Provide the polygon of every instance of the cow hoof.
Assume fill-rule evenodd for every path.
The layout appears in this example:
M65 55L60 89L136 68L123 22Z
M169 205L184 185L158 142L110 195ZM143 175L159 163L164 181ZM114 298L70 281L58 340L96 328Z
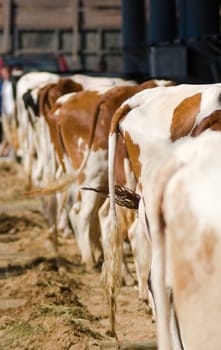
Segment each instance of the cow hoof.
M129 286L127 287L133 286L135 285L135 281L133 277L129 274L128 275L124 275L122 278L122 285L125 286Z
M62 237L65 238L73 238L73 231L71 229L67 228L63 230L60 230L61 234Z
M142 305L142 308L143 306L145 311L148 315L152 315L152 309L147 298L145 298L139 297L140 305Z
M99 258L97 262L95 263L94 268L96 271L101 272L103 263L103 258Z

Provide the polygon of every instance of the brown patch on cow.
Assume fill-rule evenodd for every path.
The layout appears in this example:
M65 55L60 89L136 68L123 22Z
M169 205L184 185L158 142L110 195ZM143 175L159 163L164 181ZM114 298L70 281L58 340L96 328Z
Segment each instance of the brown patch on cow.
M118 217L120 229L120 231L122 235L124 240L127 239L128 235L128 229L134 221L136 217L136 210L123 207L117 206Z
M57 122L58 116L57 117L58 110L60 107L60 105L55 105L48 113L47 117L49 128L50 136L54 146L59 162L61 165L64 172L66 172L65 165L63 160L64 152L62 141L62 139L60 136L60 131L59 126Z
M187 246L188 239L184 241L182 240L177 240L173 243L174 245L173 253L175 258L174 266L175 270L174 279L175 282L174 287L175 292L178 296L178 294L184 298L191 293L195 293L198 289L200 285L198 279L198 273L202 273L203 275L212 273L214 269L213 260L217 242L217 238L214 232L210 231L206 231L201 237L200 244L200 249L195 248L194 260L188 258L183 256L183 244ZM191 238L189 241L189 248L191 251ZM195 264L197 261L197 269ZM193 244L196 245L196 243Z
M127 104L126 104L117 109L117 110L114 115L112 119L110 132L111 134L115 133L118 128L119 124L119 121L125 117L129 112L131 109L131 107Z
M185 253L187 243L186 241L180 240L174 239L176 240L172 243L172 252L173 278L174 294L178 295L182 298L186 299L186 296L197 292L199 285L196 268L194 262L191 258L188 258L186 251ZM190 250L191 248L191 238L189 241ZM193 259L198 259L196 253ZM182 224L180 221L180 225ZM188 233L191 234L191 232Z
M78 92L83 90L83 86L79 83L69 78L60 78L58 82L58 88L61 92L62 90L62 95L73 91L74 92Z
M193 285L194 282L196 278L195 277L194 270L191 264L191 262L186 260L187 261L183 261L179 262L176 268L178 272L176 275L176 289L183 291L188 288L189 290L189 286Z
M93 148L95 151L100 148L107 149L108 141L108 137L111 126L114 123L116 123L116 128L120 119L124 114L124 109L120 108L118 114L119 118L114 116L116 111L125 100L133 95L137 92L140 91L141 87L137 85L133 86L118 86L111 89L102 95L97 107L94 118L96 121L96 139L94 138L93 144Z
M202 238L202 239L199 251L198 252L198 257L199 259L202 263L205 271L209 273L213 271L213 266L212 262L217 242L217 238L214 232L212 231L209 231L205 232Z
M50 90L56 87L57 84L53 83L51 83L44 86L39 90L38 95L39 113L41 116L45 116L45 117L47 121L47 115L50 110L52 106L50 102L49 103L48 95Z
M143 89L153 87L153 81L147 81L142 84L138 85L130 86L118 86L111 89L104 93L101 97L96 110L94 118L96 122L96 140L94 137L93 144L93 148L95 151L100 148L105 149L107 148L107 142L110 129L113 125L117 128L120 119L124 117L126 113L130 110L129 106L120 108L121 104L127 99ZM116 110L120 107L119 111Z
M129 157L128 156L125 144L121 135L122 134L120 134L117 141L116 156L115 165L116 163L115 170L115 174L116 184L121 184L119 185L126 184L126 177L124 167L124 160Z
M173 142L180 138L188 135L191 131L195 123L196 119L197 116L200 111L201 98L202 94L198 93L190 97L186 98L178 105L174 111L171 125L170 130L170 137Z
M156 82L156 80L152 79L153 80L148 80L144 82L139 85L140 86L140 90L147 88L152 88L160 86ZM167 87L173 86L177 85L177 83L173 81L166 81L164 86Z
M83 90L82 85L73 81L72 79L68 78L63 78L59 79L58 83L51 83L46 85L39 90L38 96L40 115L41 115L45 116L47 121L47 115L50 110L55 104L56 100L61 96L65 94L73 92L77 92Z
M210 116L205 117L199 124L195 126L191 134L191 136L195 137L199 135L204 131L209 128L216 131L221 131L221 110L217 110L213 112L209 115Z
M82 91L73 96L61 106L60 112L58 120L65 149L72 162L73 168L78 169L81 165L84 159L85 155L88 150L89 141L94 121L94 115L98 102L100 98L99 94L95 91ZM79 138L81 142L79 145Z
M157 87L157 85L155 81L156 80L150 80L146 81L142 83L139 85L140 89L140 90L148 88L152 88Z
M198 220L192 213L188 195L182 181L176 179L176 185L170 193L168 198L164 191L165 196L163 199L163 213L166 226L165 231L168 241L168 246L169 254L171 257L171 261L174 289L174 293L179 294L183 299L190 293L196 292L199 286L197 279L193 258L197 260L197 246L196 239L194 235L197 231L197 226ZM173 216L167 216L167 206L169 206L171 212L173 212ZM194 253L189 251L194 248ZM177 174L177 171L172 173Z
M48 100L49 104L51 107L54 106L55 103L58 98L63 95L73 92L78 92L83 90L83 89L82 85L73 81L72 79L68 78L61 78L55 86L51 87L48 91Z
M132 167L136 177L137 181L138 181L141 175L141 171L142 167L140 160L139 162L140 150L139 145L133 143L133 142L129 133L126 130L125 134L124 139L125 137L125 142L130 159Z
M65 166L63 160L64 149L61 140L59 127L57 123L58 118L55 112L60 108L60 105L56 104L56 100L61 96L68 93L81 91L83 89L81 84L76 83L72 79L68 78L60 78L58 83L54 83L48 84L39 90L38 99L40 115L44 116L49 127L50 136L55 148L56 154L64 172L65 170Z
M78 181L79 185L83 184L85 180L86 177L84 172L82 170L78 176Z
M81 191L78 191L77 193L75 202L81 202L82 198Z

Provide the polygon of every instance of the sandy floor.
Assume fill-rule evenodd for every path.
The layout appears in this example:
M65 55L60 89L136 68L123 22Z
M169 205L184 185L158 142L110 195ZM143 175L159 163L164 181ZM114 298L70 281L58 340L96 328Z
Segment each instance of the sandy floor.
M80 258L74 237L64 238L59 236L60 262L61 268L58 273L57 261L54 257L46 223L41 213L41 199L28 199L24 197L25 187L25 179L22 169L18 164L5 160L0 160L0 350L58 350L62 349L79 350L112 349L107 345L115 341L110 335L107 311L99 281L101 275L96 271L89 273L85 272L80 262ZM156 338L155 326L151 321L151 317L146 312L144 305L138 301L136 286L122 287L118 299L117 322L117 329L120 340L125 343L140 343ZM132 256L128 255L129 270L134 274L134 268Z

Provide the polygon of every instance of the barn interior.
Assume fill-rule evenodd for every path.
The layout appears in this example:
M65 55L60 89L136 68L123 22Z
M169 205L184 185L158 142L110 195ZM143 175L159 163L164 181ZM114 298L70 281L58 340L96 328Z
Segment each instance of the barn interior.
M220 0L111 0L60 0L0 0L0 53L3 58L8 55L19 57L27 55L47 55L52 54L60 57L64 56L68 63L69 70L94 73L122 75L142 80L154 77L177 79L182 81L207 83L219 81L221 73Z

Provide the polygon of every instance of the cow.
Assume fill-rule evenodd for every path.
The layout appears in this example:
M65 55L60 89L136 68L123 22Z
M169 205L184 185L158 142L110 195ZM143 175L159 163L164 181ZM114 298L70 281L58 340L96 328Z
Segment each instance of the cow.
M31 172L33 160L33 156L35 148L34 141L35 143L35 138L33 135L33 129L35 118L35 112L38 111L37 104L37 96L39 88L40 88L48 83L55 83L59 80L59 76L55 74L46 72L31 72L25 74L17 81L16 88L16 113L18 124L18 134L19 146L18 155L21 159L23 166L28 178L29 186L30 188L31 184ZM31 103L31 109L29 107Z
M165 325L158 330L159 349L170 350L184 349L189 350L208 349L215 350L221 347L221 337L219 323L221 308L220 298L221 288L220 278L221 272L220 259L221 236L219 219L221 215L220 199L221 191L220 179L221 173L220 155L221 147L221 136L219 127L218 131L208 130L195 138L184 138L177 147L172 149L170 156L156 175L154 205L156 209L155 232L157 244L152 247L158 251L158 262L161 266L163 283L159 285L164 311L163 317ZM174 344L174 340L167 329L169 324L169 301L172 297L179 332L179 344ZM162 317L159 300L156 306L158 313L157 317ZM166 274L169 269L170 275L169 285L165 284ZM164 298L163 294L168 293L168 286L170 298ZM221 111L219 113L221 119Z
M28 186L37 185L43 182L48 183L56 176L57 170L57 163L53 146L50 141L50 137L48 128L47 113L53 106L58 97L67 93L79 91L83 89L82 85L69 78L61 78L56 75L48 73L29 73L20 78L17 85L18 127L20 134L24 134L22 139L23 155L23 161L24 167L28 176ZM49 222L49 228L53 235L52 235L56 252L57 231L56 196L53 196L48 200L43 199L43 212Z
M38 143L36 149L36 155L37 159L33 173L34 177L35 185L40 184L47 184L61 174L64 169L60 167L59 161L56 157L55 148L51 140L51 130L56 127L56 123L53 119L49 118L49 113L56 103L57 99L64 95L77 92L83 89L82 85L69 78L60 78L57 83L51 83L46 85L39 89L38 94L38 107L39 111L37 121L35 124L35 135L39 142ZM57 195L52 195L48 200L44 199L44 212L46 212L49 223L50 230L52 233L55 249L57 252L57 230L64 229L66 236L70 232L65 213L58 217L57 212L62 211L62 198L58 200Z
M38 99L39 117L43 120L42 123L44 123L47 130L47 134L45 136L45 143L47 139L47 143L40 151L39 149L38 155L40 156L44 154L46 157L43 162L42 169L47 164L47 160L50 158L50 154L54 151L52 142L51 141L51 133L53 133L53 128L57 126L55 126L56 121L50 118L50 112L56 105L57 100L62 96L76 93L83 90L83 86L80 84L69 78L61 78L57 83L53 83L47 84L41 88L38 92ZM45 179L46 182L49 182L51 179ZM54 174L50 174L51 178ZM50 173L50 170L47 171Z
M119 241L119 233L117 225L117 217L115 205L114 172L114 161L117 137L119 132L124 140L132 167L136 177L141 197L140 201L142 205L139 214L143 222L147 222L146 226L149 230L153 247L158 246L156 230L156 214L153 205L155 196L154 187L156 173L160 172L161 167L170 155L171 149L176 147L183 138L191 135L206 117L211 117L216 111L221 109L221 102L220 98L221 88L220 84L196 85L183 84L173 87L160 87L140 92L125 101L112 118L109 140L109 181L110 203L110 231L108 236L109 242L104 243L108 250L104 264L102 279L106 289L108 304L111 309L111 324L114 335L116 334L114 323L114 307L118 280L112 276L120 276L119 262L121 258L121 249L117 250L117 245ZM157 307L157 326L159 334L168 334L160 329L167 324L164 319L165 315L162 311L166 305L162 300L159 285L162 285L162 272L158 263L159 255L159 249L152 248L151 278L153 285L155 303ZM163 343L159 343L160 349L170 349L165 338ZM163 300L167 300L166 293ZM115 260L113 264L113 255Z

